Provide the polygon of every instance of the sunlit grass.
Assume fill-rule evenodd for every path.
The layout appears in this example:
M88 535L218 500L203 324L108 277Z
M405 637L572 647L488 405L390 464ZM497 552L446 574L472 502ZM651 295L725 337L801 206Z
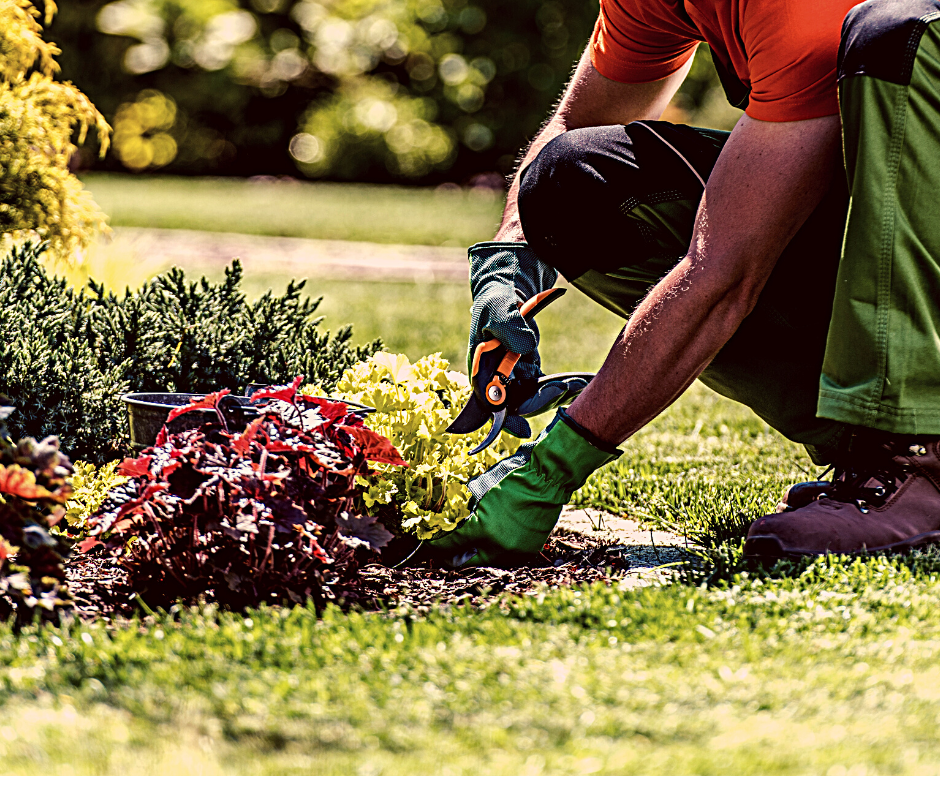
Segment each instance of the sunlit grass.
M501 195L488 190L437 189L291 181L86 174L81 178L110 219L112 226L183 229L387 243L465 246L492 238L501 213Z
M778 568L771 577L733 576L734 560L713 576L730 580L708 588L680 584L631 592L599 586L577 590L547 589L537 597L505 601L483 612L470 609L394 610L390 615L328 611L320 621L311 610L263 609L244 616L208 609L180 611L139 622L29 630L17 635L0 625L0 774L933 774L940 766L936 719L940 718L940 621L934 613L940 586L940 560L932 553L912 559L829 560L802 568ZM623 458L596 473L574 500L685 533L699 534L768 512L787 485L813 472L804 453L741 406L697 385L625 445ZM381 335L390 349L414 359L437 350L463 369L471 299L466 284L313 280L305 292L321 296L325 327L353 324L359 344ZM540 317L544 371L597 370L622 323L573 290ZM288 276L253 272L246 259L246 289L252 297L267 289L282 290ZM115 257L97 278L140 275ZM154 215L171 207L172 185L153 195ZM229 199L228 185L204 182L202 195ZM129 192L147 181L110 184L116 201Z
M821 471L811 463L802 447L783 438L745 407L723 398L697 382L680 400L623 446L624 457L596 472L574 498L576 504L596 506L646 523L690 533L703 529L714 521L738 517L749 521L773 511L785 488L794 483L812 478Z
M9 774L687 774L931 774L940 766L936 720L940 709L940 623L934 614L938 583L936 568L913 573L898 561L824 561L797 578L757 582L743 577L734 588L711 590L678 586L627 592L601 587L552 591L487 609L434 610L422 616L401 608L389 616L328 611L320 622L312 611L265 609L243 616L202 609L130 624L28 631L17 637L0 628L0 771Z

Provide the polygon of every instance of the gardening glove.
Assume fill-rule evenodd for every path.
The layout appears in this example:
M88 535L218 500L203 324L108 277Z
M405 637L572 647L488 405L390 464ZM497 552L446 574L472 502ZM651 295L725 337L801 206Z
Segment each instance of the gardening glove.
M475 348L478 344L494 338L500 341L505 348L522 355L512 374L519 379L542 376L538 351L539 333L534 319L524 319L519 310L519 305L538 293L551 288L559 277L556 270L542 263L525 242L488 242L474 245L468 251L473 306L467 359L468 373L472 373L472 362ZM526 438L532 436L527 420L518 416L508 416L503 428L517 437Z
M499 462L468 485L477 502L472 514L452 531L429 543L433 552L454 568L478 566L514 566L530 558L542 549L564 506L594 471L622 454L618 449L597 439L574 421L563 409L559 409L552 423L533 441L522 446L516 454Z

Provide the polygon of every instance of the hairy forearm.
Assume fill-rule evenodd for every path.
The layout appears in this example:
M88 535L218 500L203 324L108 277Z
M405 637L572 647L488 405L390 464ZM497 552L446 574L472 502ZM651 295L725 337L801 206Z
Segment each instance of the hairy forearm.
M582 395L568 410L576 420L595 435L616 445L627 439L661 412L695 380L734 333L751 308L750 285L711 275L711 267L689 255L684 258L648 295L636 310L611 350L607 361L593 381L589 397Z
M502 222L494 240L512 242L524 240L517 204L520 176L525 167L534 160L545 146L554 138L573 129L613 124L626 124L636 120L659 118L691 67L691 60L676 73L659 81L633 85L613 82L600 75L592 65L589 50L586 48L555 110L527 149L520 162L508 192Z
M641 302L612 349L599 374L571 407L570 415L598 437L616 445L632 435L678 397L707 366L755 306L760 293L783 249L825 194L840 158L838 117L832 116L787 124L769 124L745 117L736 127L710 177L696 219L689 253Z

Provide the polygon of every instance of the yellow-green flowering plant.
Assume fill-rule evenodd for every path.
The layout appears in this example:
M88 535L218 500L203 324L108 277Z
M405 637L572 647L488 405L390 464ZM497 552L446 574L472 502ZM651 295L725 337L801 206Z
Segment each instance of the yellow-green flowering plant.
M107 498L111 489L127 481L127 477L121 475L117 472L118 460L114 460L98 468L89 462L79 461L74 462L70 483L73 489L71 497L66 503L65 521L66 529L59 528L59 533L77 540L85 536L87 518L101 507Z
M366 426L391 440L410 467L380 466L374 475L358 479L358 483L364 487L362 499L369 514L377 514L391 506L400 510L402 531L427 540L442 531L450 531L469 514L470 494L465 485L505 455L516 450L522 441L505 433L486 450L471 457L468 452L481 442L489 426L469 435L451 435L444 432L471 396L470 384L466 375L449 368L449 363L439 353L425 357L412 364L405 355L381 352L347 370L338 384L334 396L376 408L376 412L366 418ZM309 386L303 393L325 395L324 391Z

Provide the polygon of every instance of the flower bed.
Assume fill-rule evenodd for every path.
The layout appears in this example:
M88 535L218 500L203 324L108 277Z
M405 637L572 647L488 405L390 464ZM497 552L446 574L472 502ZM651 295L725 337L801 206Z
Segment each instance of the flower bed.
M405 355L380 352L346 370L336 388L336 396L375 408L376 412L365 419L369 427L390 440L409 465L389 468L358 481L363 488L362 501L368 513L387 517L389 525L423 540L453 529L470 513L470 494L465 485L472 478L518 447L522 441L505 433L483 452L472 456L468 453L480 443L488 428L466 435L452 435L445 432L472 394L467 376L449 368L449 362L436 353L411 364ZM305 390L311 393L326 393L321 389L311 387Z
M88 520L88 536L80 545L84 552L102 547L127 572L129 585L149 605L165 606L179 599L192 601L202 597L231 608L286 602L322 604L339 599L356 585L360 550L381 550L393 537L375 518L356 515L356 478L369 475L369 462L405 464L388 440L363 426L362 418L349 412L345 404L299 394L300 375L292 385L261 390L252 396L262 414L240 432L229 432L219 402L225 389L174 410L169 420L195 409L214 408L220 425L170 433L164 428L155 446L144 450L138 458L125 460L117 470L129 479L110 490L102 508Z

